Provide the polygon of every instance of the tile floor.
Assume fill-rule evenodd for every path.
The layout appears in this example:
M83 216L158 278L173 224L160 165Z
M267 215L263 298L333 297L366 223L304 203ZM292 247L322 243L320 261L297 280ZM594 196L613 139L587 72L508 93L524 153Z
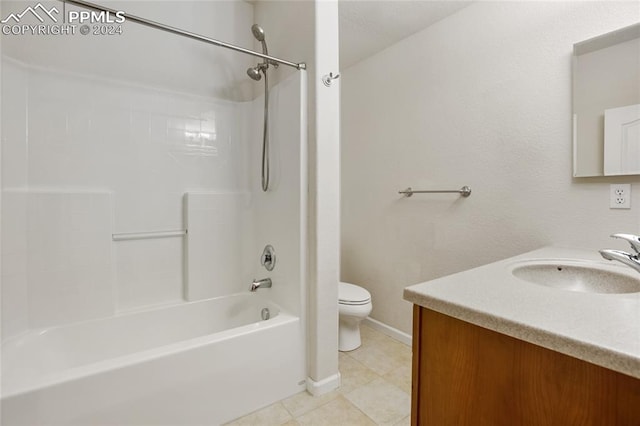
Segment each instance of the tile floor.
M289 426L300 425L410 425L411 364L411 347L394 340L371 328L361 325L362 346L354 351L339 354L339 368L343 385L337 390L319 397L313 397L305 392L300 393L229 423L228 426L253 425L268 426L285 425Z

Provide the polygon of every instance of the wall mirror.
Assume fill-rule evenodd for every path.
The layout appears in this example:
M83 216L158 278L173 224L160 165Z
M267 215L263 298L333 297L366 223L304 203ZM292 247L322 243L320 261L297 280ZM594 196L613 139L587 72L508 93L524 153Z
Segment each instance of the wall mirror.
M640 23L574 44L573 61L573 176L578 177L627 175L640 175Z

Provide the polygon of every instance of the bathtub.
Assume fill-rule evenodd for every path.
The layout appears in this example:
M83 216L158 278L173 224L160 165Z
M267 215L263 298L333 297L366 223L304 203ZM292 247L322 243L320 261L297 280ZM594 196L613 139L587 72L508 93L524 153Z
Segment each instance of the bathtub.
M2 388L1 413L3 425L77 424L82 425L189 425L215 425L223 423L305 389L304 327L300 318L284 312L264 297L265 292L230 296L152 309L31 332L2 342ZM264 321L260 313L265 308L269 308L270 318Z

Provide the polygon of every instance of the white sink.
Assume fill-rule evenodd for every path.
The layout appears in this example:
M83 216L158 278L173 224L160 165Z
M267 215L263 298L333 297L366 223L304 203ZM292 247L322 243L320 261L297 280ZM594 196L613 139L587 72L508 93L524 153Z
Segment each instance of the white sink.
M611 293L615 294L626 293L640 293L640 274L632 270L626 271L624 266L610 265L602 262L559 259L520 261L512 265L511 272L515 277L531 283L563 290L592 293Z

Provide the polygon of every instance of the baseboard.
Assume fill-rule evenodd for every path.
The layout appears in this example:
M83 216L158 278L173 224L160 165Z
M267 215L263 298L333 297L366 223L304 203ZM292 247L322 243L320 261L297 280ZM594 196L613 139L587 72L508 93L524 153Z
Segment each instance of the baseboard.
M363 320L363 324L368 326L379 331L384 334L400 342L410 346L412 345L412 336L392 327L374 319L368 317Z
M307 377L306 382L306 388L309 393L314 396L319 396L327 393L332 391L336 389L340 386L341 381L340 372L319 381L316 381L309 377Z

